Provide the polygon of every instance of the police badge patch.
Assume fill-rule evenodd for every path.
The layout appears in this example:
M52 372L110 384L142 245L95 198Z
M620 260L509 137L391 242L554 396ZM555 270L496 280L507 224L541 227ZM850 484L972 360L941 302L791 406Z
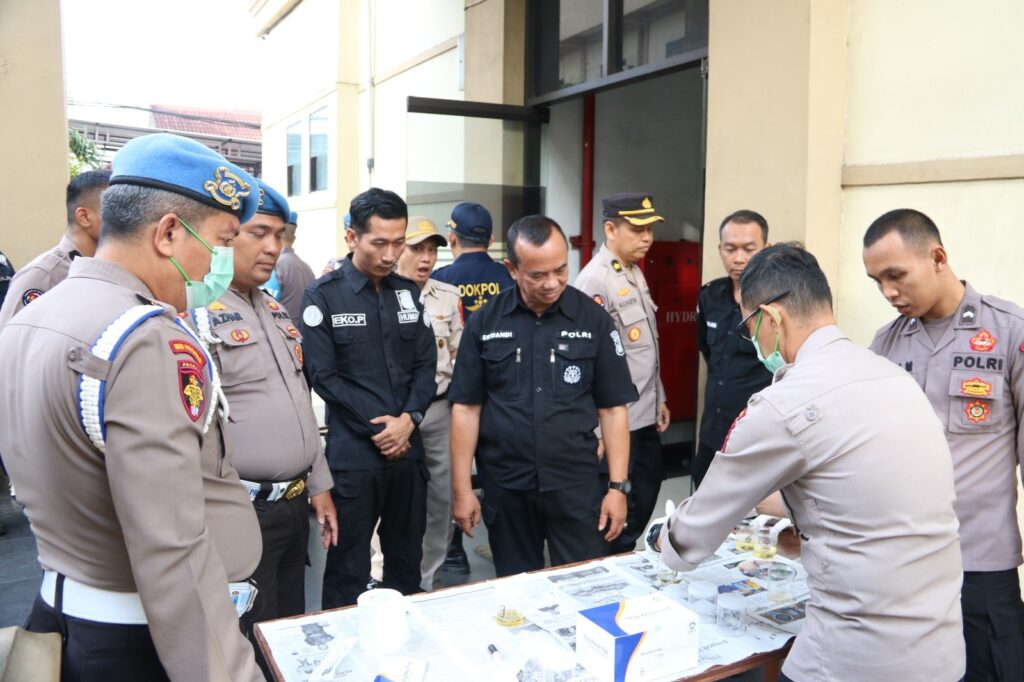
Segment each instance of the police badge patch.
M25 291L22 296L22 305L26 306L44 294L42 290L33 288Z
M196 423L202 414L205 400L203 389L205 382L200 366L190 360L178 360L178 366L180 395L187 414L192 421Z
M580 367L575 365L570 365L564 370L563 379L564 383L572 385L579 383L582 377L582 373Z
M619 356L624 356L624 349L621 340L620 336L617 330L610 331L610 335L614 345L616 354Z

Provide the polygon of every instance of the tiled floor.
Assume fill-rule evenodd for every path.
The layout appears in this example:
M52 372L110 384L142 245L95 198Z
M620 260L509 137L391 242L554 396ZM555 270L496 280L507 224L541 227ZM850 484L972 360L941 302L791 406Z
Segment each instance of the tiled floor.
M5 488L0 495L0 520L8 531L0 537L0 627L23 624L39 587L42 574L38 564L35 543L26 518L7 494ZM481 524L474 539L466 538L465 545L472 570L468 577L442 573L441 581L445 586L489 579L495 576L493 563L474 551L488 542L486 528ZM307 608L311 610L319 609L321 583L326 553L316 542L317 533L311 533L310 551L311 567L307 568L306 591ZM670 497L677 502L689 494L689 476L668 479L662 486L661 500L655 510L659 515L665 499Z

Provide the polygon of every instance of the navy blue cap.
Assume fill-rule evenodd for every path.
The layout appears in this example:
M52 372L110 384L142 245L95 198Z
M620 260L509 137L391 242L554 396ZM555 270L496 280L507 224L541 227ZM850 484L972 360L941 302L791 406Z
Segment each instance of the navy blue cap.
M156 133L132 139L114 156L110 185L125 184L145 186L177 193L207 205L236 215L244 224L256 213L259 202L259 194L256 181L246 172L206 146L185 137L164 133Z
M492 232L492 221L490 213L480 204L469 202L463 202L455 206L447 224L455 233L479 240L485 240L490 239Z
M276 216L287 222L292 214L287 201L281 194L261 179L257 178L256 180L259 190L259 204L256 212Z

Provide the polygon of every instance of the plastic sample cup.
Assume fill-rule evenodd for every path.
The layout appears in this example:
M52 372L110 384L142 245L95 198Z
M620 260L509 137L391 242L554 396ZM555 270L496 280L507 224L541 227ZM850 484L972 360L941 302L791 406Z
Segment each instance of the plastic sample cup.
M747 627L745 598L737 593L727 593L719 596L717 601L716 624L722 633L730 635L738 635L743 633Z
M754 556L759 559L766 560L774 559L777 553L777 549L776 542L773 536L770 528L763 527L758 530L754 550Z
M792 601L791 589L797 573L794 566L778 561L771 561L766 572L765 579L767 590L765 597L771 602L777 604L783 604Z
M709 623L715 621L718 595L717 584L705 581L695 581L688 584L688 597L690 608L700 618L701 622Z

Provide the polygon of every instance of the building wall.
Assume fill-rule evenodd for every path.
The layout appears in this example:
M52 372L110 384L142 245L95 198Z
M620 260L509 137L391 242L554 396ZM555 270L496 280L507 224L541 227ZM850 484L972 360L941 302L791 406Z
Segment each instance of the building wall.
M65 188L68 181L68 143L63 84L63 59L60 36L62 32L59 0L0 0L0 145L3 161L0 165L0 186L3 190L0 206L0 248L16 267L21 267L38 254L56 244L66 227Z
M287 191L287 135L289 127L297 124L301 137L301 177L299 193L288 198L292 209L300 215L295 249L318 272L330 257L345 250L340 218L346 210L338 210L339 197L349 197L357 191L358 177L356 161L358 153L358 66L356 42L359 9L357 0L304 0L300 2L266 2L255 14L259 32L265 40L259 62L269 68L262 68L261 87L266 96L263 107L263 179L283 193ZM321 110L326 112L328 136L327 187L319 191L310 191L310 115Z

